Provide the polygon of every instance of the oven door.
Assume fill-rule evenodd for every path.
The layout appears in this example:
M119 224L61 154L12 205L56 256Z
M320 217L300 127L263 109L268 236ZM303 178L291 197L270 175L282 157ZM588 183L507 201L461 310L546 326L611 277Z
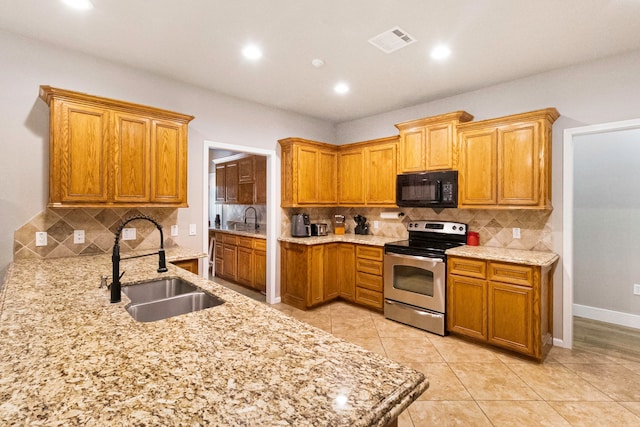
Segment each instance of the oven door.
M442 259L392 253L384 253L384 298L441 313L445 313L445 299L446 265Z

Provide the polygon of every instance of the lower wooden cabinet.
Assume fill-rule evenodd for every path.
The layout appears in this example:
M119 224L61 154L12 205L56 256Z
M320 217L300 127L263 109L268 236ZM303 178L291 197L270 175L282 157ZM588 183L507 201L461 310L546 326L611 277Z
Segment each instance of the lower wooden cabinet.
M191 259L176 261L171 262L171 264L186 270L192 273L197 274L199 273L199 263L197 258L193 258L195 259Z
M260 291L266 291L266 239L254 238L246 236L241 236L228 233L216 232L215 243L215 275L253 289Z
M356 272L355 295L355 302L364 305L380 310L384 308L383 285L383 259L384 251L383 247L359 245L356 248Z
M451 332L463 335L524 354L542 360L552 345L552 270L552 266L543 267L450 256L448 260L447 304L447 329Z

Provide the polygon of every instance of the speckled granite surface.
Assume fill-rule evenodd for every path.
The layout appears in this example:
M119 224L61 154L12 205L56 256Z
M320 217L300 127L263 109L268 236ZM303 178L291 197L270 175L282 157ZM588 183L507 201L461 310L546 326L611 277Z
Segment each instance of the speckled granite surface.
M300 244L309 245L326 244L324 243L340 242L379 246L384 246L385 243L401 240L403 240L397 237L387 237L368 235L345 234L341 235L330 234L325 236L300 237L282 236L277 240Z
M138 323L123 309L129 300L124 294L122 303L110 304L108 290L99 288L100 276L111 272L110 256L100 256L18 261L10 266L0 298L0 425L135 425L158 426L178 425L273 426L354 426L385 425L396 417L427 388L428 383L422 374L287 316L274 309L171 265L168 273L158 274L156 257L146 257L122 262L123 283L152 279L159 276L181 276L225 300L225 305L151 323Z
M488 260L502 261L507 262L540 266L550 266L560 258L555 252L521 250L482 246L461 246L456 248L449 249L445 252L448 255L470 257Z
M266 230L258 229L260 230L250 231L235 230L227 229L223 229L209 228L209 232L219 232L238 235L251 237L263 239L266 239Z

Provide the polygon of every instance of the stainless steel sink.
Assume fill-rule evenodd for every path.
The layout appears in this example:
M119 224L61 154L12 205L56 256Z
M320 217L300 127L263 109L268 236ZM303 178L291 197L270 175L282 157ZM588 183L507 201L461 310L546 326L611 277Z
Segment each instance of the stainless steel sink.
M124 286L122 289L123 293L128 296L132 303L141 303L159 300L191 292L199 291L199 288L189 282L177 277L170 278L158 279L129 286Z
M201 310L223 304L224 301L203 291L191 283L180 278L175 277L150 281L123 287L122 290L132 301L124 307L134 319L141 322L151 322Z

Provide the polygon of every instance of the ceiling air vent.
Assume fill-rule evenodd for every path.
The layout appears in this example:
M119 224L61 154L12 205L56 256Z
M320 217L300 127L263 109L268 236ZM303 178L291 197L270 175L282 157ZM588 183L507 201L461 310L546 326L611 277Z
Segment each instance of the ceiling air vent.
M390 53L416 42L416 39L403 30L398 27L395 27L378 35L368 40L368 42L375 46L386 53Z

